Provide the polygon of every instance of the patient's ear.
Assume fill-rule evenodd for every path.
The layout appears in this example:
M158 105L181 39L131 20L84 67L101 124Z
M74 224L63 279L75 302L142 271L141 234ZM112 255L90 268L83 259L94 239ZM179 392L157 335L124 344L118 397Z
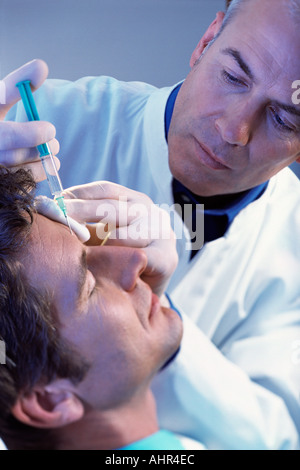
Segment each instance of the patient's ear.
M58 386L54 383L44 387L40 386L35 387L31 392L21 395L12 409L12 413L14 417L23 423L35 427L47 429L61 427L81 419L84 414L84 408L80 399L71 391L66 387Z

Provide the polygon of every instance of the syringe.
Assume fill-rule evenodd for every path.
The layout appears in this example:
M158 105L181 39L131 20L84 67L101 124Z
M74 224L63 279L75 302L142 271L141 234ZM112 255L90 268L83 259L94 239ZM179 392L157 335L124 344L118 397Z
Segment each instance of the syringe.
M50 189L51 193L57 202L65 217L71 233L72 232L67 214L66 207L62 194L63 190L62 184L57 170L53 155L47 142L45 143L37 146ZM16 84L19 90L27 116L29 121L36 121L40 120L31 89L29 79Z

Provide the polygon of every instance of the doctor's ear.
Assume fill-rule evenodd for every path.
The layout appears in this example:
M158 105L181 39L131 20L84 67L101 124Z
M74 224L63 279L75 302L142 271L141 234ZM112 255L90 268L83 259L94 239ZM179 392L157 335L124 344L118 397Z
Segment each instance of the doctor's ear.
M195 49L191 57L190 62L190 67L192 68L196 63L209 43L213 40L220 30L224 19L225 13L220 11L219 13L218 11L215 19L208 28Z
M11 411L14 417L23 423L34 427L46 429L61 427L76 421L82 418L84 414L84 408L82 403L78 397L71 391L50 384L50 385L43 387L36 386L31 392L20 396Z

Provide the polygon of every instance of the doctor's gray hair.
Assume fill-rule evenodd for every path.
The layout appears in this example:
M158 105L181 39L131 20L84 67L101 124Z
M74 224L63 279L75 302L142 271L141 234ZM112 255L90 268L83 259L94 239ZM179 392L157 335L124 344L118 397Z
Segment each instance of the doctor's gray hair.
M222 27L219 33L220 34L224 29L232 20L245 4L253 0L229 0L225 3L227 4L227 9L225 17L223 23ZM287 7L290 13L292 18L299 21L300 19L300 0L285 0L287 4ZM270 4L270 9L273 0L269 0Z
M290 11L292 15L292 17L299 20L300 18L300 1L298 0L289 0L290 2Z
M251 2L254 2L254 0L226 0L226 10L222 25L220 29L214 38L209 42L199 58L197 62L199 63L208 50L220 36L224 30L232 21L245 5ZM300 21L300 0L284 0L291 16L295 21ZM268 0L270 4L270 8L273 0Z
M252 0L233 0L229 1L226 1L226 7L227 7L224 19L221 27L219 31L216 35L210 42L207 46L203 53L203 55L204 55L211 45L217 40L224 30L242 8L245 3L250 1Z

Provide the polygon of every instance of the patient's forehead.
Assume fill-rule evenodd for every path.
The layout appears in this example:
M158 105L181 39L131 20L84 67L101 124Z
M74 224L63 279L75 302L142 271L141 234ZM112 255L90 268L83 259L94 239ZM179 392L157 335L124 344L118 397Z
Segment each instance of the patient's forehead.
M68 227L62 224L52 220L40 214L34 214L33 219L32 227L29 239L21 255L21 260L25 268L25 275L38 285L43 281L45 283L55 276L59 277L66 274L66 266L71 270L76 258L81 251L83 245L76 236L71 234Z
M29 244L28 248L31 253L43 249L47 252L55 251L60 248L60 244L66 244L65 247L66 249L69 244L80 243L76 236L71 234L69 228L65 225L48 218L40 214L34 214L33 219L32 227L30 235Z

